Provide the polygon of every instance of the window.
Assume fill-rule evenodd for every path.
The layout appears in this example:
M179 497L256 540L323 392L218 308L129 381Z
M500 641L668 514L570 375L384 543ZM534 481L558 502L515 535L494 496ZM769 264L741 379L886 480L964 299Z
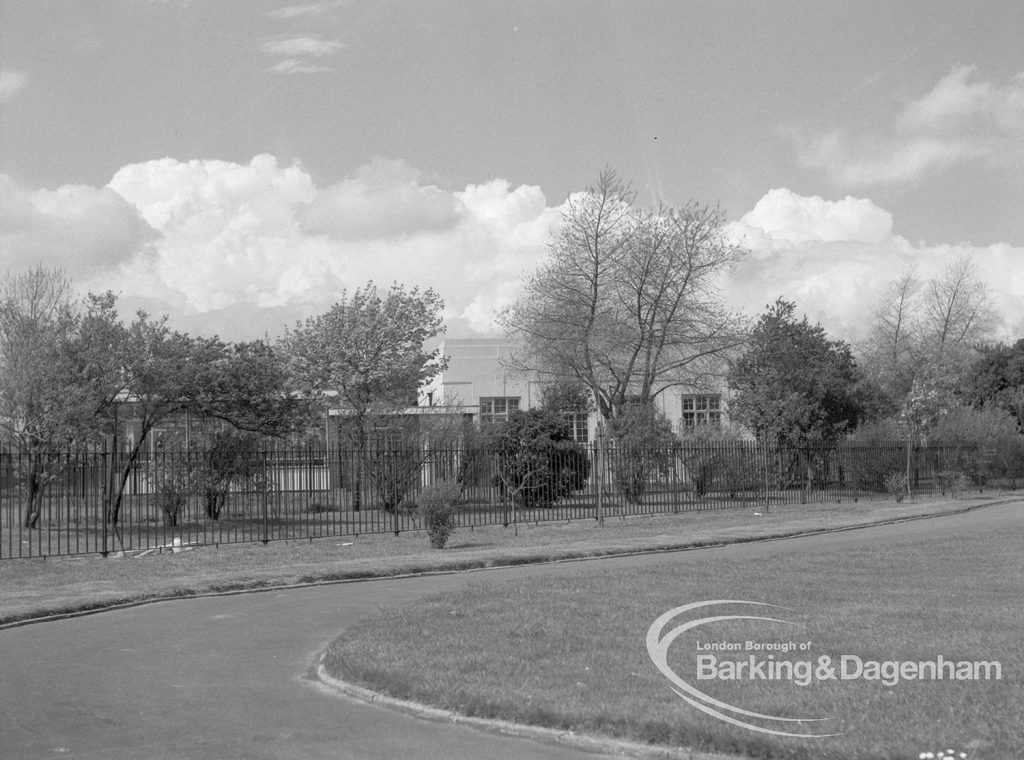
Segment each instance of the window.
M588 417L586 413L575 412L565 413L564 418L568 424L570 432L575 442L585 444L589 442Z
M493 398L481 398L479 406L481 422L498 422L507 420L510 413L518 411L520 407L520 397L495 397Z
M719 425L721 421L721 395L705 395L683 396L682 401L682 424L687 427L709 425Z

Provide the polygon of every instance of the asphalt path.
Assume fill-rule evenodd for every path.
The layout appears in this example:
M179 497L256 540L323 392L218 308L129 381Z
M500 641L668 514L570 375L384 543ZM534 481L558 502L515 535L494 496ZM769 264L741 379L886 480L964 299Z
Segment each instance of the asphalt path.
M979 528L1020 530L1024 517L1019 501L946 517L799 538L688 551L400 579L378 580L228 596L177 600L0 630L0 758L14 760L62 757L118 759L210 758L219 760L302 759L368 760L377 758L563 760L602 757L569 747L491 733L460 725L427 720L330 694L307 675L318 653L346 627L381 610L439 591L456 590L470 583L593 572L597 570L670 564L680 567L681 603L685 603L685 567L715 557L740 562L796 551L825 550L903 542L909 538L957 536Z

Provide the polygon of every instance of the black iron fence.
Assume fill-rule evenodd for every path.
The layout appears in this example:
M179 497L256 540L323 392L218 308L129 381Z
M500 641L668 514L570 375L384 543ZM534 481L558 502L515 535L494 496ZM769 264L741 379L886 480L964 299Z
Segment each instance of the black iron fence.
M966 488L1013 487L1024 474L1022 457L967 444L916 445L900 442L776 449L752 442L683 444L664 449L570 448L541 452L454 448L436 449L389 447L362 451L271 448L233 453L228 459L208 451L163 451L135 455L100 449L61 453L0 450L0 559L92 553L165 551L203 545L421 530L416 502L423 490L440 481L457 481L461 487L457 524L462 527L663 513L720 508L845 500L911 493L958 493Z

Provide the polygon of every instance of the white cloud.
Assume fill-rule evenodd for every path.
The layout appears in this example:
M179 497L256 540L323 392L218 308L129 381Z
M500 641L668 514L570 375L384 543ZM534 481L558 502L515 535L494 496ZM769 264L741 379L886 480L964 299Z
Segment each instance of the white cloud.
M268 54L292 57L306 57L319 58L333 55L347 46L343 43L314 36L296 36L294 37L281 37L265 40L260 45L261 51Z
M729 235L742 240L751 251L724 283L724 294L730 304L754 317L779 296L792 300L809 319L820 322L833 336L854 341L863 334L869 317L888 284L914 266L924 279L941 275L945 268L962 256L969 255L992 292L1001 317L1000 338L1024 337L1024 249L1001 243L985 247L961 245L917 246L892 233L892 216L868 200L848 198L838 201L802 197L786 189L775 189L766 194L741 221L730 226Z
M841 241L880 242L892 235L893 220L891 214L875 206L870 200L848 197L838 202L827 201L819 197L803 197L783 187L769 191L741 220L742 224L759 231L772 240L794 243Z
M337 39L333 40L314 35L289 35L263 39L259 46L261 53L280 59L266 70L286 74L316 73L332 71L327 61L348 46Z
M351 178L342 181L320 193L303 214L302 225L305 232L327 234L344 239L393 238L432 230L439 231L452 227L464 210L456 197L432 185L422 185L419 173L401 161L391 161L378 157L355 173Z
M273 333L292 320L327 310L342 292L371 280L435 288L445 300L450 335L495 331L494 312L514 298L523 278L545 258L550 233L559 224L560 208L550 206L538 186L513 187L501 179L448 191L401 161L378 158L331 185L319 187L301 165L282 166L271 156L261 154L248 163L162 159L123 167L106 187L67 186L53 190L26 191L0 176L0 249L5 267L15 270L38 263L67 266L82 288L120 291L125 313L139 306L170 315L178 327L236 338ZM779 295L791 300L838 338L856 339L887 283L915 265L922 277L934 276L961 255L969 254L997 297L1005 337L1024 336L1024 249L1002 243L984 247L914 245L893 234L892 216L866 198L822 199L779 188L770 191L728 231L753 250L724 283L723 293L732 305L754 316Z
M804 165L825 171L840 183L858 186L916 181L930 172L939 171L959 162L980 160L994 166L1015 166L1024 156L1024 74L1018 74L1002 87L986 81L975 81L976 67L958 67L941 79L929 93L906 104L896 116L890 134L853 135L844 130L835 130L807 141L801 148L800 160Z
M333 71L331 67L296 59L284 59L269 67L267 71L284 74L322 73Z
M984 133L1019 137L1024 123L1024 73L1019 74L1000 88L987 81L972 81L977 70L973 65L954 69L935 86L932 91L920 99L907 105L897 119L897 128L903 132Z
M129 165L117 172L106 189L88 188L95 196L117 200L151 235L133 246L131 255L91 260L79 280L85 287L117 290L133 305L149 305L154 312L170 311L178 323L230 335L262 333L267 324L250 316L264 309L289 320L327 309L344 288L356 288L371 279L383 284L393 281L433 288L442 294L453 333L492 329L492 308L508 301L523 275L544 256L550 228L558 222L559 210L548 207L542 191L535 187L512 188L502 179L452 192L427 182L415 169L402 162L378 158L333 185L319 188L301 165L280 166L272 156L261 155L245 165L222 161L181 161L166 159ZM87 228L118 218L114 209L94 205Z
M319 16L342 5L342 2L321 2L315 3L287 6L266 12L264 16L276 20L289 20L299 18Z
M16 71L9 69L0 69L0 104L8 102L24 89L28 81L26 73Z
M140 215L137 209L111 189L69 184L54 191L45 190L27 191L19 187L7 175L0 175L0 250L5 268L16 269L37 265L64 267L71 275L84 275L125 262L142 253L155 241L157 234Z

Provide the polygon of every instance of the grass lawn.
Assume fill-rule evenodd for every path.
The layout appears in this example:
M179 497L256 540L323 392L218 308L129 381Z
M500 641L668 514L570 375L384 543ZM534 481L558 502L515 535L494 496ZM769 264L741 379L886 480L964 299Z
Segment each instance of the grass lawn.
M820 758L840 760L918 759L920 752L952 748L971 757L998 760L1019 757L1024 741L1024 651L1020 639L1024 626L1024 528L979 530L969 535L827 551L778 552L736 561L703 554L699 562L548 578L540 594L536 580L511 583L479 582L463 593L440 595L388 612L348 630L329 648L323 664L331 674L390 694L465 713L668 745L766 758ZM696 680L698 642L812 642L809 652L773 653L776 661L858 656L863 661L987 660L1001 663L1002 680L813 680L804 686L789 680ZM832 738L786 739L732 726L692 708L677 697L649 658L644 642L648 628L661 613L688 602L720 599L753 600L791 608L709 608L696 615L767 614L799 625L727 620L683 633L670 647L669 663L681 677L718 700L771 716L830 719L820 724L790 723L791 732L842 733ZM746 660L750 653L718 653L718 659Z
M937 514L1015 495L1005 493L953 500L923 498L907 503L872 501L776 506L769 515L756 515L753 508L720 509L671 515L608 520L603 530L591 520L519 526L518 532L498 526L458 530L445 550L431 550L425 533L407 532L397 537L388 534L295 541L199 547L193 551L104 559L98 556L0 561L0 623L151 598L463 568L470 568L753 539L758 537L840 527L925 514Z

